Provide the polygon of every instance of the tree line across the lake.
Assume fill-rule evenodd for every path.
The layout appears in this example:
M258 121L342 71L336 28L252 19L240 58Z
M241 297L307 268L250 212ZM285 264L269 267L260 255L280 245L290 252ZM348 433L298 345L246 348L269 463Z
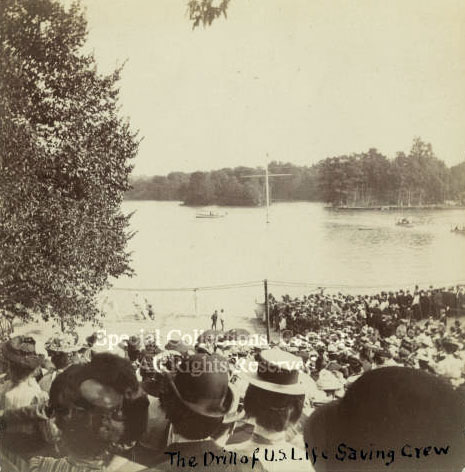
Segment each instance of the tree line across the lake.
M409 154L399 152L393 160L373 148L364 153L337 156L325 159L311 166L297 166L290 163L271 162L268 169L272 173L291 174L270 180L273 200L296 201L321 201L335 205L356 205L361 206L384 205L415 205L438 204L450 201L465 204L465 162L449 168L434 155L431 145L424 142L419 138L415 138ZM171 200L182 201L187 205L203 205L256 206L264 203L264 178L250 178L251 175L263 174L263 170L249 167L237 167L205 172L195 172L191 173L173 172L166 176L136 177L132 178L132 189L126 193L126 200Z

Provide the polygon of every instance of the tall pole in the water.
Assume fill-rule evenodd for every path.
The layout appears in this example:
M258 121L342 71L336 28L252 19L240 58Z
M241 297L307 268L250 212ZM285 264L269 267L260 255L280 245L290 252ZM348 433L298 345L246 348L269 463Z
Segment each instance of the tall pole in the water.
M271 340L270 329L269 311L268 294L268 283L266 278L264 281L265 302L265 309L266 325L267 341L269 344Z
M270 201L269 182L269 178L268 165L266 165L265 168L265 184L266 204L266 223L270 223L269 218L269 207Z
M270 201L270 193L269 178L272 177L290 176L293 174L270 174L268 168L268 164L266 164L265 169L265 173L256 175L245 175L241 177L246 178L265 178L265 195L266 203L266 223L270 223L269 213ZM268 158L268 153L267 156Z

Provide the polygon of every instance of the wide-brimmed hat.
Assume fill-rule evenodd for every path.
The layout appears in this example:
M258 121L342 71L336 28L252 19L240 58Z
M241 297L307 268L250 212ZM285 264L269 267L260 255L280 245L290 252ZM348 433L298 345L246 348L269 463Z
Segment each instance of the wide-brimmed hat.
M229 384L229 365L227 359L216 354L199 353L190 356L182 361L178 368L176 375L167 377L173 391L178 398L186 407L202 416L217 418L223 418L223 421L227 421L227 417L233 418L239 404L239 398Z
M32 337L22 336L17 336L2 344L2 352L5 359L12 363L34 369L42 365L44 360L43 356L36 353L35 346L35 341Z
M445 337L444 339L443 337L442 344L443 348L447 350L453 351L457 350L460 346L458 342L457 342L453 339L449 337Z
M77 345L78 338L70 334L57 334L46 341L44 346L48 352L53 353L64 353L69 354L77 351L83 346Z
M207 346L207 344L203 343L198 343L195 347L197 353L212 354L215 348ZM224 346L220 346L220 345L217 347L224 348Z
M323 369L324 370L320 371L319 377L316 383L318 388L321 390L330 392L340 390L343 386L341 382L337 379L333 373L327 370Z
M249 373L248 379L251 384L262 389L278 393L293 395L301 395L305 394L305 390L303 382L303 372L299 369L303 368L303 360L299 357L278 348L275 348L263 351L259 354L257 371L253 373Z
M165 350L170 350L179 352L181 354L189 354L190 352L194 353L194 349L192 346L185 343L180 339L170 339L165 346Z

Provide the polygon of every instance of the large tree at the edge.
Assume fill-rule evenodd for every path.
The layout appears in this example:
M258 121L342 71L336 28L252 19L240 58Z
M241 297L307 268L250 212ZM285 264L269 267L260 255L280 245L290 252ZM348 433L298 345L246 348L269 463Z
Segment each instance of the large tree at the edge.
M0 310L25 318L38 313L45 319L55 318L65 330L89 320L95 320L98 314L96 299L99 292L108 285L109 278L131 273L126 245L128 238L128 218L121 213L122 194L129 188L128 177L131 170L131 160L137 152L138 139L126 120L119 116L118 102L120 69L108 75L99 74L93 55L82 51L88 34L86 19L78 3L66 8L56 0L1 0L0 8Z

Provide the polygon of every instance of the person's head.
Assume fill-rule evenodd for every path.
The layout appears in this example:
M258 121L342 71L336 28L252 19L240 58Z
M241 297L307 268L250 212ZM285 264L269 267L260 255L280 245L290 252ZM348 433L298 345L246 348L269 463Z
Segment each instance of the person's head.
M387 367L367 372L351 385L342 399L317 409L308 420L304 432L305 441L309 448L315 447L319 450L325 450L329 460L317 460L314 467L318 471L379 471L384 470L461 471L465 462L464 432L465 418L465 399L444 380L421 370L398 367Z
M62 370L69 366L73 361L74 355L75 354L71 353L57 351L55 352L51 352L50 355L50 359L53 364L57 370Z
M42 364L44 360L42 356L37 354L35 348L35 341L33 338L25 336L17 336L5 342L2 346L2 353L9 377L14 384L17 384L33 375Z
M238 406L238 400L235 396L230 386L228 373L229 369L228 360L216 354L197 353L184 359L177 367L177 372L172 376L168 376L168 387L160 396L162 407L175 432L188 440L198 440L210 437L218 437L231 427L224 418L234 414Z
M128 340L126 344L126 348L129 360L134 361L139 360L141 353L142 349L141 340L139 336L131 336Z
M126 360L110 354L94 356L91 363L72 366L57 376L52 384L50 392L50 409L62 434L64 446L67 452L77 456L91 458L102 456L112 443L124 442L138 438L146 425L148 401L145 397L136 395L138 384L134 373L130 374L130 363Z
M258 359L258 368L257 373L249 376L249 383L244 400L245 415L254 420L256 424L270 431L277 432L285 431L290 426L298 421L302 413L305 396L305 392L302 380L302 375L299 369L303 364L302 359L279 349L274 348L260 352Z
M305 395L290 395L274 392L250 385L247 389L244 401L244 409L246 414L249 418L254 419L256 424L267 430L275 432L281 432L286 430L290 426L298 421L302 413Z
M79 338L78 338L77 334L67 333L57 333L46 341L45 346L46 349L51 361L56 369L60 370L64 369L73 363L75 363L79 355L79 350L85 347L78 343Z

